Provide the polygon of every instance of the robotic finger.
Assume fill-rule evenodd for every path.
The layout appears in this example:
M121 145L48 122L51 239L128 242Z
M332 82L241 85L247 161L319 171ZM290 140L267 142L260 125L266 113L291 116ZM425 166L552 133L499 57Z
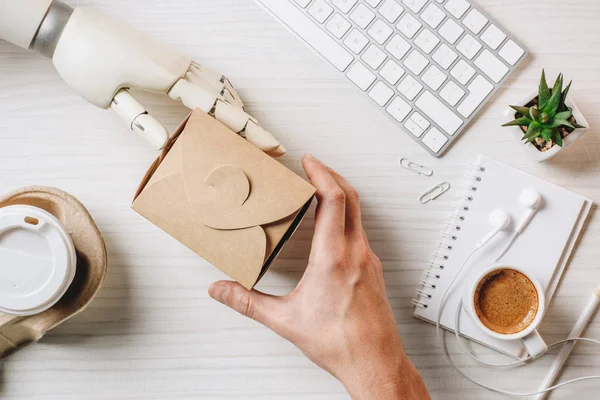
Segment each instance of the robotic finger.
M198 108L212 115L219 121L235 132L246 138L251 143L272 156L277 157L286 153L286 149L269 133L258 124L256 120L246 113L243 108L239 107L236 102L232 103L228 102L221 93L225 90L234 98L223 82L219 86L215 81L201 80L196 76L191 79L187 75L185 79L180 79L169 92L169 96L175 100L181 100L184 105L193 110Z
M127 89L121 89L116 94L111 104L110 108L114 111L130 126L131 130L137 133L148 141L152 146L158 150L162 149L169 137L167 130L154 118L148 114L147 110L135 99Z
M189 69L186 74L185 79L189 82L206 90L212 93L217 93L221 95L225 101L239 108L243 109L245 105L229 80L221 74L211 69L194 62L192 62Z

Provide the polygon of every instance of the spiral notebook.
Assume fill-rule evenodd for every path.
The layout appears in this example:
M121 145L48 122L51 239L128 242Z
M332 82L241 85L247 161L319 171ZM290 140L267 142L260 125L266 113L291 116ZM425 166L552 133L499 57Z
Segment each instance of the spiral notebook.
M444 228L439 246L427 268L414 301L416 317L435 323L441 298L465 260L475 247L476 243L490 231L489 216L493 210L499 208L509 213L513 220L511 227L500 234L473 257L457 281L463 281L483 268L492 265L507 244L514 228L515 221L520 221L525 211L518 201L520 193L527 188L533 188L542 195L543 201L539 210L527 228L500 261L510 265L517 265L525 269L545 287L547 302L551 301L592 205L592 201L560 187L524 173L519 170L484 156L479 156L466 175L465 186L460 192L456 208ZM520 341L500 341L485 334L474 324L470 316L463 312L460 322L460 330L463 336L518 359L526 354ZM441 325L446 329L453 331L456 312L463 290L458 284L450 294L441 319Z

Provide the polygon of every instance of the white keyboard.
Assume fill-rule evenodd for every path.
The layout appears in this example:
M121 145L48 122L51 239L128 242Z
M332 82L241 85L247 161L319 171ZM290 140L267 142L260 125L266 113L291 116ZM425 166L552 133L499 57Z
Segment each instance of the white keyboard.
M255 0L314 50L347 77L362 92L434 156L440 157L465 128L478 111L526 56L525 48L511 37L486 15L466 0Z

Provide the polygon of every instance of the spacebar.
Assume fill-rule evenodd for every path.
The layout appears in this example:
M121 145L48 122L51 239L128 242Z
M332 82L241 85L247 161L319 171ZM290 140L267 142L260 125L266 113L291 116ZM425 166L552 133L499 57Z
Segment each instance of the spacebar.
M276 16L285 25L294 32L310 46L336 67L340 71L345 71L354 59L354 57L297 8L292 4L286 0L256 0Z

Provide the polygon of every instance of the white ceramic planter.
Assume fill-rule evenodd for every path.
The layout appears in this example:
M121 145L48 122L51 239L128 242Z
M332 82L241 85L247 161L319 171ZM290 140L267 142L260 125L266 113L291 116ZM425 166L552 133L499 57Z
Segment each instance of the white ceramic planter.
M552 148L544 152L539 151L532 143L525 143L523 147L529 156L538 162L543 162L552 158L582 136L587 130L587 128L577 128L563 140L563 146L554 145ZM567 96L566 105L571 108L577 123L583 126L589 127L588 123L570 96ZM533 99L537 97L538 93L533 91L521 100L512 104L519 105L524 105L528 103ZM519 141L523 136L523 131L517 126L509 127L514 131L517 138ZM508 108L505 115L514 120L515 110Z

